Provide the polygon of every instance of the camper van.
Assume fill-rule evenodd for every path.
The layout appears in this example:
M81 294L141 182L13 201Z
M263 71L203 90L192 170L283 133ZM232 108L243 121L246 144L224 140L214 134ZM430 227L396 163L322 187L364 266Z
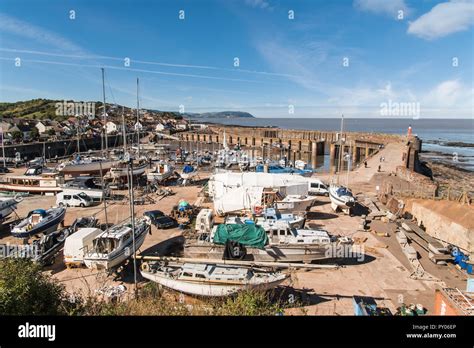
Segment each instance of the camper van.
M197 233L210 233L212 229L214 222L214 218L213 213L211 209L203 209L197 214L195 229Z
M58 206L67 207L87 207L91 205L92 203L92 198L83 192L77 193L61 192L57 194L57 198L56 203Z
M308 193L311 195L320 195L329 196L328 186L318 179L312 179L308 180Z
M97 228L81 228L76 232L66 238L64 249L64 262L67 267L74 266L79 266L84 264L84 256L93 245L93 241L95 237L102 233L103 231Z

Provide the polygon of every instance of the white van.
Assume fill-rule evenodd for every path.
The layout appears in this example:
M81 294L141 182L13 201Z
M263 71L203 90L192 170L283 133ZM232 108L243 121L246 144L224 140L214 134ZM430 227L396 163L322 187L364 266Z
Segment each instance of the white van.
M329 196L329 193L328 186L318 179L311 179L309 180L308 181L308 193L312 195L320 195Z
M92 247L94 238L104 231L97 228L81 228L76 232L67 237L64 246L64 262L67 267L74 266L81 266L84 262L84 256Z
M67 207L87 207L91 205L92 204L92 200L88 195L83 192L77 193L72 194L68 192L58 192L57 197L56 203L58 206Z

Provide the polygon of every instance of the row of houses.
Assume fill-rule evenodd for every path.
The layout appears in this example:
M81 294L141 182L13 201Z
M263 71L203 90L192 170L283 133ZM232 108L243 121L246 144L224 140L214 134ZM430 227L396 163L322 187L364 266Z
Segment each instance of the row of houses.
M0 131L5 141L14 143L31 141L36 140L54 140L73 137L79 133L83 137L91 137L101 135L104 129L107 134L118 134L122 132L122 123L117 121L118 117L114 117L104 124L103 120L99 118L88 119L74 117L70 117L60 121L46 119L40 120L33 120L17 118L5 118L0 123ZM141 131L158 132L170 134L190 129L190 123L186 120L182 119L164 118L158 118L146 112L141 117L141 121L137 123L134 114L126 115L126 132L135 132L137 128Z

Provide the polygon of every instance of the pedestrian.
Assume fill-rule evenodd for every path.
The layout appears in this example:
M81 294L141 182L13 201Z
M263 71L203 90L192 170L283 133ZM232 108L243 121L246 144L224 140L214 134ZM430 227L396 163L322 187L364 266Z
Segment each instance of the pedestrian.
M367 167L367 161L364 161L364 165L366 169Z
M378 168L378 172L381 172L381 165L379 165Z

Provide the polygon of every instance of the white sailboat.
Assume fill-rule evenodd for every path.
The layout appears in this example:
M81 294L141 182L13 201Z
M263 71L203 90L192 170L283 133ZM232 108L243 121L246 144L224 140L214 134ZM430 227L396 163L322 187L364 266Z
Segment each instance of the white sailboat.
M288 276L280 272L266 271L243 266L234 266L222 264L183 263L185 264L173 263L164 264L158 262L142 264L141 273L143 277L170 289L195 296L214 297L220 297L232 295L240 291L247 289L270 289L275 287L282 283Z

